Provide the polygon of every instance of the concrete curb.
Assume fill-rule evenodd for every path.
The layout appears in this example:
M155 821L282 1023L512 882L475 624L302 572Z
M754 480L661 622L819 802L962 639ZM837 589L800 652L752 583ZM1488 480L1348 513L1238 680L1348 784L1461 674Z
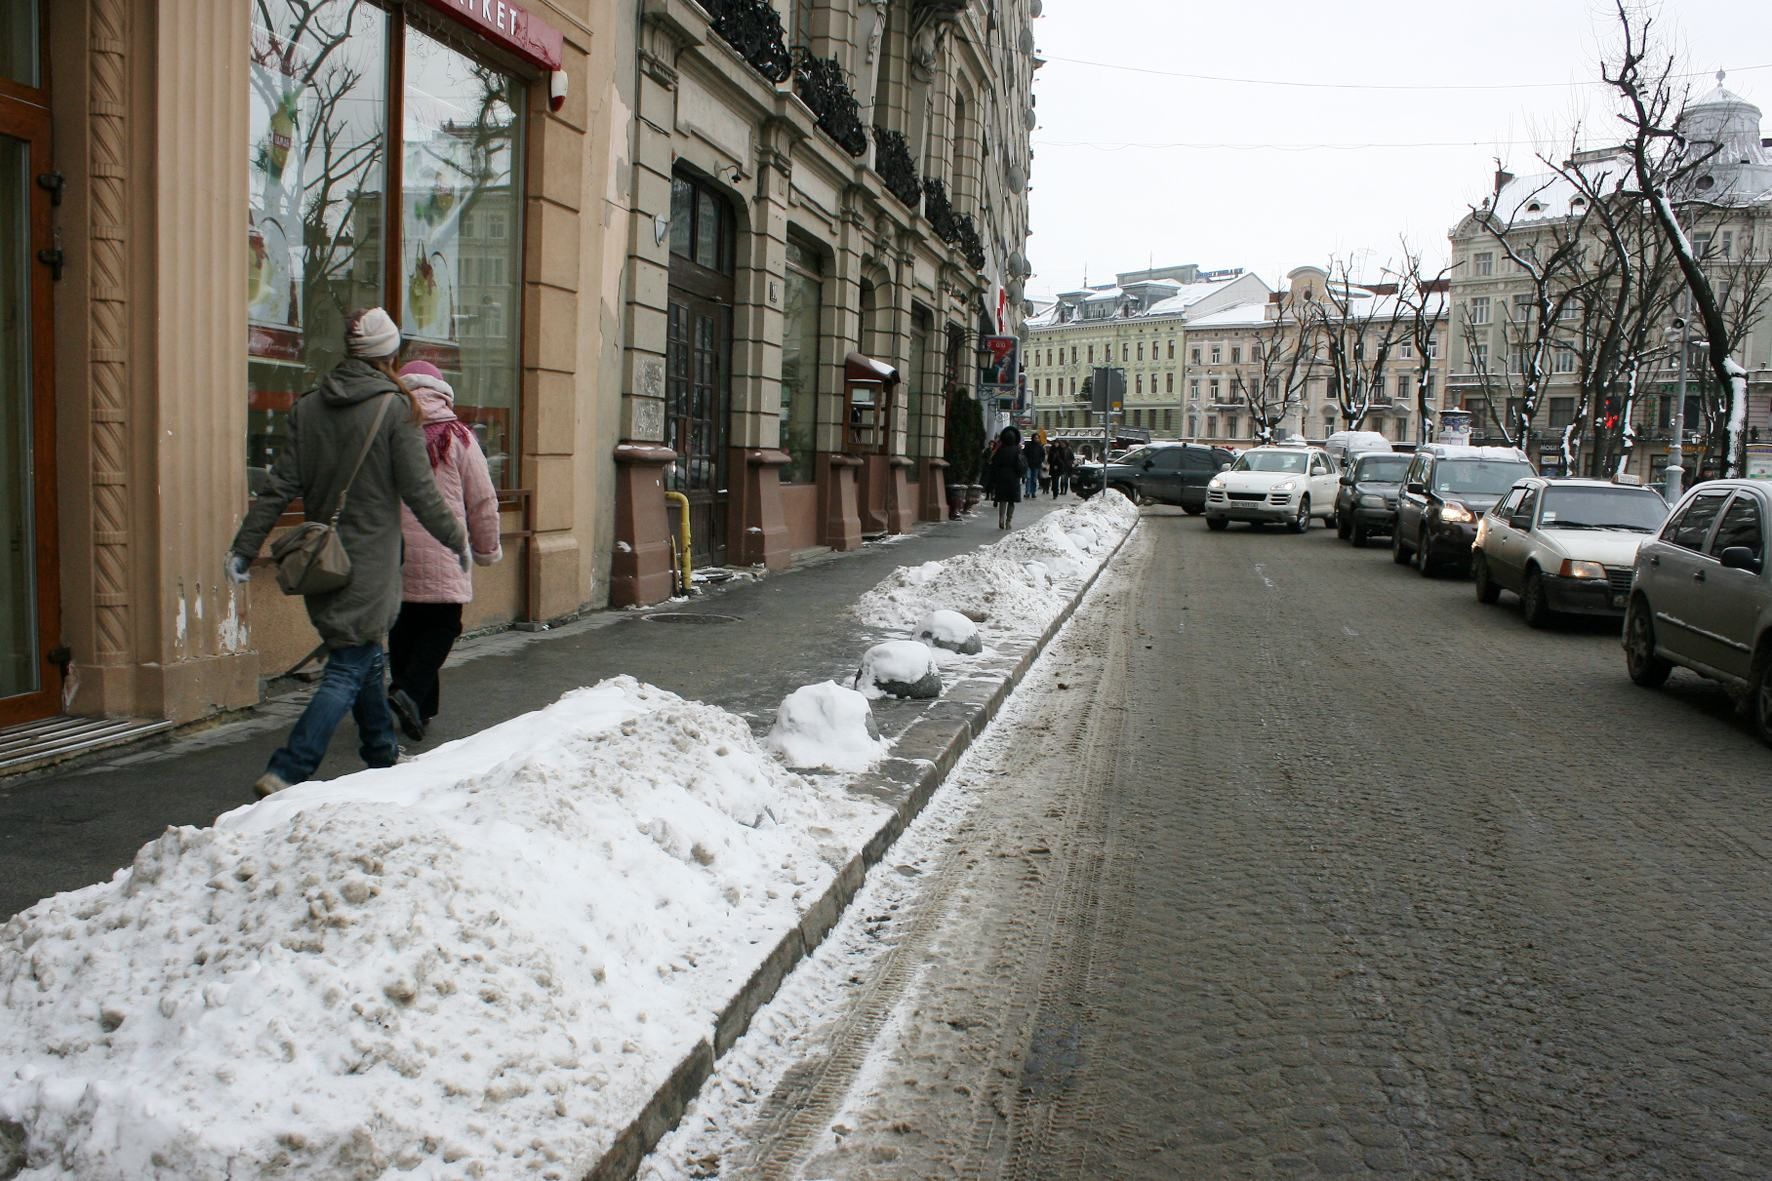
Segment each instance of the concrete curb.
M1136 521L1035 641L1009 658L1006 674L997 683L963 680L913 722L894 744L894 756L881 768L858 780L852 790L898 801L896 807L858 853L847 862L796 927L789 931L718 1014L708 1036L699 1040L598 1161L584 1175L585 1181L631 1181L647 1153L677 1124L712 1073L716 1062L745 1032L752 1017L769 1002L797 963L820 944L865 882L867 875L920 813L978 735L982 733L1139 526Z

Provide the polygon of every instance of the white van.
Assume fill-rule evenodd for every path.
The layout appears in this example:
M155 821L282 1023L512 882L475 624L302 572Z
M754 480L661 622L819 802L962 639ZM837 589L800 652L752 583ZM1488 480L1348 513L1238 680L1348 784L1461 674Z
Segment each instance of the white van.
M1337 431L1328 436L1323 445L1324 450L1344 469L1349 465L1351 457L1368 452L1389 452L1393 449L1390 441L1380 433L1369 431Z

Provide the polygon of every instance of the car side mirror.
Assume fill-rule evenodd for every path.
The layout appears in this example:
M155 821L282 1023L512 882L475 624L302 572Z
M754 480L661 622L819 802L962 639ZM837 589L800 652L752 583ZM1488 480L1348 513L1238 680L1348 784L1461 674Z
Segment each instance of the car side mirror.
M1531 528L1531 513L1517 513L1512 515L1508 519L1508 523L1510 527L1517 529L1526 530Z
M1425 492L1425 485L1422 481L1412 480L1405 485L1405 490L1410 493L1415 494L1421 494Z
M1154 467L1154 460L1150 459L1146 459L1141 466L1146 470L1149 470Z
M1740 546L1731 546L1723 549L1718 557L1723 568L1749 570L1757 573L1761 567L1761 561L1750 547Z
M1350 472L1342 472L1339 482L1344 485L1351 485L1354 483L1353 474Z

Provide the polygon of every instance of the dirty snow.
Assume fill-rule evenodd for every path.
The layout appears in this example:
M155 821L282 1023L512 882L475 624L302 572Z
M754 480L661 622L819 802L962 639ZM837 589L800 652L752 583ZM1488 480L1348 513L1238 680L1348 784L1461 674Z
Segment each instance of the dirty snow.
M29 1158L21 1178L138 1181L151 1178L579 1177L611 1142L734 992L881 819L877 811L782 768L737 717L621 677L568 694L554 705L394 767L300 787L222 817L214 829L171 828L111 881L42 901L0 928L0 1121L22 1126Z
M888 693L881 687L884 682L910 686L938 670L929 647L917 640L895 640L874 645L864 653L854 687L869 699L879 699Z
M884 757L889 745L879 737L867 697L857 691L831 682L800 687L788 696L778 709L777 720L766 741L768 748L780 754L788 767L858 772L870 770Z

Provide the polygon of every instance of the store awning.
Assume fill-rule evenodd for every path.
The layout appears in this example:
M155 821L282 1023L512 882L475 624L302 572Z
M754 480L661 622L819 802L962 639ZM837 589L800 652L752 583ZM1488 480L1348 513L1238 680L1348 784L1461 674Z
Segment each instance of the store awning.
M535 17L513 0L427 0L429 6L450 17L527 62L548 71L559 71L563 65L563 35L560 30Z
M891 387L899 384L900 378L898 370L892 366L853 350L845 357L845 377L848 384L867 384Z

